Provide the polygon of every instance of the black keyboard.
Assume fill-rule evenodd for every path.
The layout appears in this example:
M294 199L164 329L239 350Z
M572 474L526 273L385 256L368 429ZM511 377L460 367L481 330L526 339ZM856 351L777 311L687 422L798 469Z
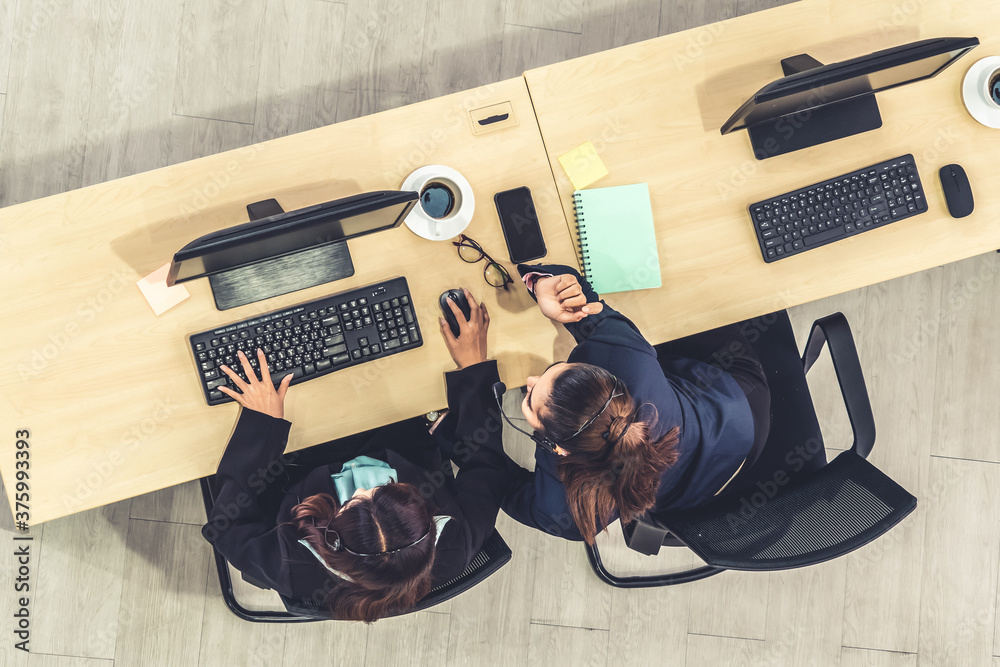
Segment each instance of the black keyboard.
M218 367L225 365L247 380L236 352L242 349L259 378L258 346L265 352L271 379L276 386L289 372L293 374L293 385L346 368L421 346L422 340L405 278L401 277L329 296L190 336L190 341L204 394L209 405L216 405L232 401L217 388L223 385L235 390L235 383Z
M760 202L748 206L765 262L771 262L919 214L927 210L926 200L912 154L889 160Z

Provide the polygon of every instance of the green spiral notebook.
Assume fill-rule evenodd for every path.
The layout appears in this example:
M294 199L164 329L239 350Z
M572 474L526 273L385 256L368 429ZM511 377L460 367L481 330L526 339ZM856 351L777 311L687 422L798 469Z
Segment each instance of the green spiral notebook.
M637 184L574 191L574 203L581 257L585 276L595 290L600 294L661 287L659 262L648 185L641 183Z

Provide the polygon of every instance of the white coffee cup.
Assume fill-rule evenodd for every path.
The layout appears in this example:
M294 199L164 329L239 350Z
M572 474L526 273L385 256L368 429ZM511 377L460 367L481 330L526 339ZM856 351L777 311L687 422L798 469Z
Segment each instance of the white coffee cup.
M1000 129L1000 65L1000 56L988 56L976 62L970 67L962 81L962 99L965 106L972 117L981 124L994 129Z
M413 190L419 193L420 201L409 213L404 222L409 229L419 236L428 240L443 241L457 236L470 224L475 210L475 198L470 184L458 171L443 165L428 165L419 168L407 176L402 185L401 190Z
M997 67L985 77L985 97L988 102L1000 110L1000 67Z

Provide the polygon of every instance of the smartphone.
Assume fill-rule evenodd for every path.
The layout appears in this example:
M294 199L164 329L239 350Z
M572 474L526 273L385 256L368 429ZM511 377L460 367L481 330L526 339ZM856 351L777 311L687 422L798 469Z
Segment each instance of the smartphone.
M494 194L494 199L511 261L515 263L522 263L544 257L547 252L529 187L521 187Z

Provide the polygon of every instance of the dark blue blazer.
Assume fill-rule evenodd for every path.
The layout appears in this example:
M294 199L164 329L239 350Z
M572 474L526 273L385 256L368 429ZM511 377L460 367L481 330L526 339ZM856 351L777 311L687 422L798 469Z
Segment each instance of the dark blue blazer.
M678 462L663 471L657 493L655 510L691 507L709 499L729 480L749 453L754 437L752 413L744 393L730 375L701 361L674 357L658 359L656 352L629 319L603 302L587 281L571 267L555 265L520 266L521 275L531 272L559 275L567 273L577 276L588 301L604 303L602 312L565 326L577 342L567 361L593 364L611 372L625 384L636 401L654 405L659 416L654 436L659 437L679 426ZM582 540L569 512L564 488L557 471L558 455L537 448L535 473L514 467L510 486L502 507L507 514L522 523L571 540Z

